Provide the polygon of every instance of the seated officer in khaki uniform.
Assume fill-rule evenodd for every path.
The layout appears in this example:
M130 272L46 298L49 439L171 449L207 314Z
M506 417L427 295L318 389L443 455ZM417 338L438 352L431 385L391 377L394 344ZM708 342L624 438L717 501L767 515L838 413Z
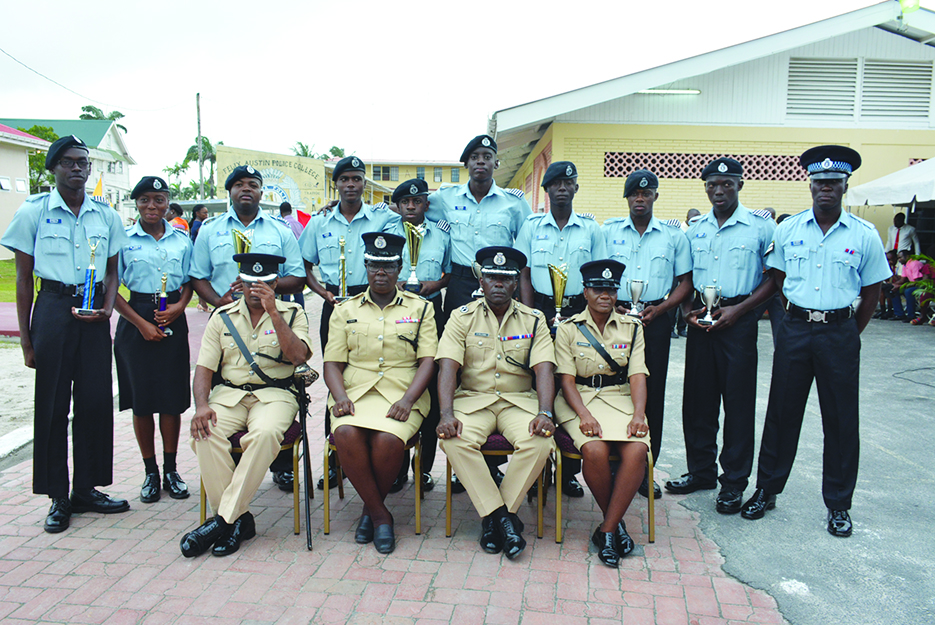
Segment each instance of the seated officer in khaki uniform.
M483 272L479 282L485 297L453 310L438 347L440 421L437 430L441 445L483 519L480 544L487 553L504 552L510 560L520 555L526 544L522 536L523 524L515 514L526 492L541 471L554 445L551 438L555 430L551 413L554 396L554 355L550 332L542 313L513 300L520 271L526 266L526 257L520 252L510 247L486 247L475 254ZM479 449L493 432L500 432L515 448L507 473L498 489ZM460 367L462 385L456 390L456 378Z
M193 381L193 389L196 411L191 423L192 447L197 455L208 500L216 516L183 537L180 550L187 558L199 555L213 545L212 553L220 557L237 551L241 541L255 536L255 522L247 506L265 477L266 469L279 452L283 437L296 415L298 404L290 389L295 367L307 361L311 354L307 316L297 304L279 301L275 297L278 267L284 257L264 254L240 254L233 257L240 265L240 277L244 285L244 296L239 300L218 308L206 327ZM244 452L238 465L233 462L228 437L241 430L249 431L241 440ZM223 382L211 389L212 377L217 370ZM238 344L238 339L254 361L251 366Z

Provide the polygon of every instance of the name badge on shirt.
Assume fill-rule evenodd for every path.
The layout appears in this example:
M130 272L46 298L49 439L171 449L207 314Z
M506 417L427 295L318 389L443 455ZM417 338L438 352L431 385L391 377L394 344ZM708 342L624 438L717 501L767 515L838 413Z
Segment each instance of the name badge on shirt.
M795 241L790 241L790 246L800 246L804 245L804 240L799 240Z
M469 207L465 206L454 206L454 210L459 211L467 211Z
M486 337L490 337L488 333L476 332L475 331L474 336Z
M321 234L322 238L328 238L333 236L333 233L329 232L325 233L323 233Z
M536 240L540 241L543 240L547 240L549 239L549 235L545 234L543 235L537 235Z
M695 238L704 238L706 235L706 233L702 232L700 233L696 233Z
M59 219L45 219L46 223L51 224L60 224L62 223L62 219L58 218Z
M587 342L576 342L577 347L578 346L587 347L591 347L591 344Z
M225 236L229 235L229 230L223 230L225 231L220 231L216 232L216 236Z
M357 321L357 319L348 319L346 322L347 324L356 323Z
M142 245L131 245L126 248L128 252L130 252L142 249Z
M614 240L611 242L615 245L624 245L625 243L625 239L620 239L622 240Z

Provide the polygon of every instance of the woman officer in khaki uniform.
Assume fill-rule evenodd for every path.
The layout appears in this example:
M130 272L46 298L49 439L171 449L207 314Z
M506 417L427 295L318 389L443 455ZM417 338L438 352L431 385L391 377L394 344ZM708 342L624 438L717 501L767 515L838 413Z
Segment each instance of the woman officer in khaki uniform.
M647 369L644 362L644 337L640 321L615 311L617 291L624 268L624 264L611 260L597 260L581 265L587 309L558 326L555 342L557 370L562 389L555 401L556 420L571 437L583 456L583 475L604 515L603 521L591 537L603 564L616 568L620 558L633 550L633 544L622 519L643 478L650 433L645 418ZM609 463L609 455L617 455L623 460L614 477Z
M433 375L437 341L433 306L425 299L397 288L405 239L394 234L372 232L362 234L368 289L335 307L329 323L329 340L324 353L324 379L331 393L328 404L332 414L332 428L342 467L365 504L354 538L360 544L372 542L379 553L391 553L395 547L393 517L383 502L400 469L405 444L418 430L430 407L430 398L426 388Z

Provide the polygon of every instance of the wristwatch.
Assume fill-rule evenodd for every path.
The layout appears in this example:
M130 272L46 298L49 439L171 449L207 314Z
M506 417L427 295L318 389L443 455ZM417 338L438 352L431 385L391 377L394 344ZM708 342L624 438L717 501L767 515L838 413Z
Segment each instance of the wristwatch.
M542 415L546 416L548 419L554 421L554 416L552 412L544 410L542 410L538 412L537 416Z

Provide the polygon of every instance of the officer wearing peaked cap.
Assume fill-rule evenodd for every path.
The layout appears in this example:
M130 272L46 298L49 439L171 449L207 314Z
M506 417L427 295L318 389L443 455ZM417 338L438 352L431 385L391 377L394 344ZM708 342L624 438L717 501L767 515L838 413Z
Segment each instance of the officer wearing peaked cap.
M659 181L655 174L642 168L633 172L626 178L624 194L629 210L628 217L607 219L602 228L610 257L626 265L618 297L618 306L622 311L632 309L631 280L643 283L640 298L643 308L639 314L644 326L645 350L645 364L650 374L646 382L647 393L646 414L654 460L658 459L662 441L665 395L670 347L671 312L692 293L692 261L687 238L680 228L661 221L653 215L654 202L659 198ZM639 488L640 495L649 496L648 474ZM659 498L662 493L658 486L653 484L653 496Z
M693 265L692 282L698 294L708 290L721 297L712 314L716 320L713 325L701 325L698 320L703 313L700 295L681 304L688 328L682 416L688 473L665 484L668 491L682 494L722 486L716 500L716 509L725 515L739 512L752 467L754 450L754 424L756 404L757 326L755 308L775 293L776 287L771 277L764 278L763 269L775 226L771 219L754 214L740 203L739 193L743 186L743 167L738 161L723 156L705 166L701 176L712 210L692 225L687 232ZM721 404L724 410L723 445L718 458L717 441ZM718 477L718 459L722 470Z
M842 201L850 175L862 164L859 154L850 148L830 145L811 148L801 155L800 164L808 171L813 208L786 219L776 228L773 246L767 260L786 303L786 313L777 332L769 400L758 462L757 490L741 511L743 517L756 520L776 505L776 495L782 492L793 465L807 400L813 379L817 382L824 436L822 493L827 510L827 532L844 538L853 532L849 511L858 473L859 442L858 403L860 351L860 333L868 324L878 299L882 281L891 275L880 237L872 224L842 210Z

